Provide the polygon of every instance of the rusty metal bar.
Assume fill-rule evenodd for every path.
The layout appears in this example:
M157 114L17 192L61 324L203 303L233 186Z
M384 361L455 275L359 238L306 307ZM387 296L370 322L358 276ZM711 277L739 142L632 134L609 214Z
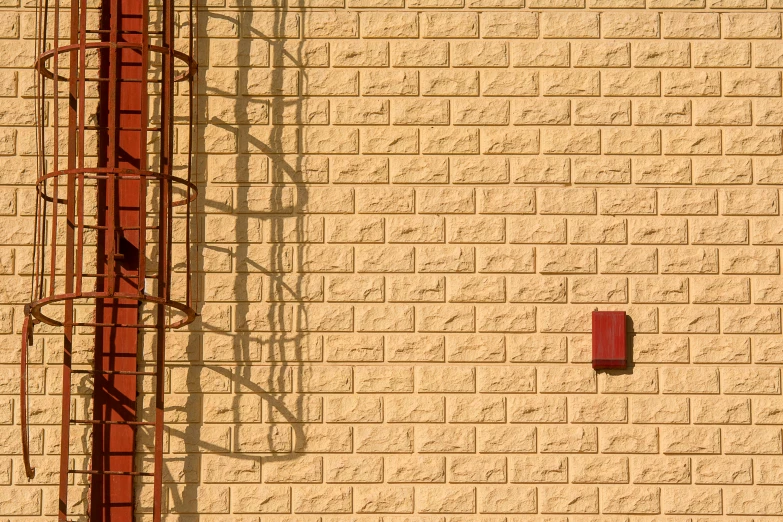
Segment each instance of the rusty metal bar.
M157 305L156 366L157 371L155 401L155 425L154 438L155 442L153 486L154 490L153 511L153 521L159 521L162 517L162 481L163 469L162 448L163 444L165 360L165 336L166 310L164 306ZM173 53L166 53L163 59L163 85L161 101L161 122L171 122L171 125L161 125L164 129L161 138L161 170L164 175L173 176L172 162L173 158L173 130L174 74ZM172 222L171 209L172 197L170 179L163 179L160 185L161 199L160 216L158 272L158 293L170 294L169 280L171 269L171 261L168 256L171 251L171 232ZM174 15L173 2L164 2L163 11L163 47L173 51L174 47Z
M85 167L86 119L86 73L87 65L86 54L87 0L79 0L80 6L79 31L80 35L79 41L80 49L79 55L78 88L79 112L78 116L79 126L78 134L79 144L78 166L80 170L78 177L78 193L77 197L78 213L78 226L76 259L77 278L75 291L79 294L82 290L84 260L83 256L84 244L84 208L85 202L84 187L85 179L83 171ZM77 0L71 0L74 4Z
M67 474L69 463L70 429L69 423L71 402L70 398L73 337L73 300L65 301L64 333L62 375L62 419L60 453L60 475ZM70 52L69 61L68 101L68 122L67 167L71 172L77 165L77 142L74 138L78 114L76 104L84 105L84 98L78 98L77 83L78 55ZM75 187L75 175L71 173L66 176L66 191L67 197L65 223L65 294L73 292L74 258ZM79 37L79 2L70 1L70 45L76 44ZM58 515L62 518L67 517L68 495L68 485L60 482L59 492ZM57 257L53 251L51 279L55 280ZM56 117L54 122L55 134L55 141L59 141L60 130L59 121ZM53 218L56 221L58 198L55 193L53 204ZM53 248L56 244L57 226L53 226ZM55 168L59 171L59 162ZM54 32L58 32L57 24Z
M71 474L104 475L110 475L133 476L153 476L153 473L143 472L134 472L112 471L86 470L80 470L73 469L69 470L70 475Z
M109 78L108 89L108 104L104 110L108 111L108 142L105 146L107 147L107 165L111 168L116 168L117 117L116 112L117 99L116 95L117 89L117 46L119 13L118 12L118 0L110 0L110 10L108 14L110 21L109 39L111 44L109 48L108 69ZM105 251L108 264L107 271L109 275L107 282L109 295L114 293L114 274L116 273L115 260L116 247L113 229L115 225L116 213L114 202L116 197L115 192L115 179L110 172L107 182L107 190L105 200L107 207L107 226L110 232L104 236L104 240L108 243ZM107 14L104 7L104 17Z
M56 243L57 239L59 193L59 175L52 180L53 185L52 192L52 236L50 248L50 285L49 294L55 294L55 280L57 253L57 247ZM60 79L59 70L59 55L53 61L53 69L54 73L53 84L53 132L54 136L53 141L53 171L57 173L60 169L59 158L59 83ZM55 49L59 48L60 6L60 0L55 0L54 23L54 27L53 36Z
M139 170L148 170L147 140L148 136L149 110L148 75L149 67L149 9L142 9L142 20L141 37L142 51L141 58L142 62L141 85L141 108L140 115L141 133L139 143ZM139 208L143 210L139 220L139 255L137 285L138 292L142 295L145 291L146 275L146 215L147 183L141 182L139 189ZM159 128L163 129L162 123Z

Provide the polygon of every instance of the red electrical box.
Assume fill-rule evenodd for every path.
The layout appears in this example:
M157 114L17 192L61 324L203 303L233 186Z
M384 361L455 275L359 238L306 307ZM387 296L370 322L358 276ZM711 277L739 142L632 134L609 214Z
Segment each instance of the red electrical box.
M592 365L594 369L625 369L627 365L626 336L626 313L622 311L593 311L592 316Z

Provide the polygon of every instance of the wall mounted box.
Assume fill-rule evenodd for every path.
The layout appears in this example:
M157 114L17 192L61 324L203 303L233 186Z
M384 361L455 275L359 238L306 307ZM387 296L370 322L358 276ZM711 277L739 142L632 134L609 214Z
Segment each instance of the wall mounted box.
M593 311L592 316L592 365L594 369L625 369L627 365L626 336L626 313L622 311Z

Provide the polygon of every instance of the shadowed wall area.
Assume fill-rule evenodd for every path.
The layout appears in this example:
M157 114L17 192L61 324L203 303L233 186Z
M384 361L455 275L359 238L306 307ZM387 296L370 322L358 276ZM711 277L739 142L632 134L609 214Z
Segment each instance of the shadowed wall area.
M194 165L201 193L192 226L199 318L186 330L167 335L166 521L182 522L514 522L771 521L783 518L783 427L780 247L783 242L780 189L783 179L782 40L780 0L313 0L284 4L271 0L209 0L197 9L199 80ZM19 456L18 349L23 305L28 299L35 152L32 101L33 12L12 0L0 9L0 340L0 522L51 520L56 510L60 336L42 328L30 355L31 446L39 476L27 483ZM633 362L627 371L595 372L591 367L591 311L626 310ZM137 515L144 522L151 506L151 480L138 479ZM151 381L141 380L139 406L152 416ZM142 361L154 361L155 336L144 336ZM87 435L70 441L74 458L85 458ZM83 355L91 350L91 333L79 332L77 344ZM187 108L181 106L177 142L184 145ZM193 24L181 13L178 27L183 43ZM74 521L86 519L74 484ZM139 430L139 451L149 451L149 437ZM152 462L142 452L137 468L148 469ZM80 382L75 394L89 394L89 383Z

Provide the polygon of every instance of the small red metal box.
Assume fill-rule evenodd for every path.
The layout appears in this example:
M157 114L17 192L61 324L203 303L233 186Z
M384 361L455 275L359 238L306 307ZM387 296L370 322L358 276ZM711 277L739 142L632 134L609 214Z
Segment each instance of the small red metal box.
M593 311L592 316L592 365L594 369L625 369L627 365L626 338L626 313L622 311Z

